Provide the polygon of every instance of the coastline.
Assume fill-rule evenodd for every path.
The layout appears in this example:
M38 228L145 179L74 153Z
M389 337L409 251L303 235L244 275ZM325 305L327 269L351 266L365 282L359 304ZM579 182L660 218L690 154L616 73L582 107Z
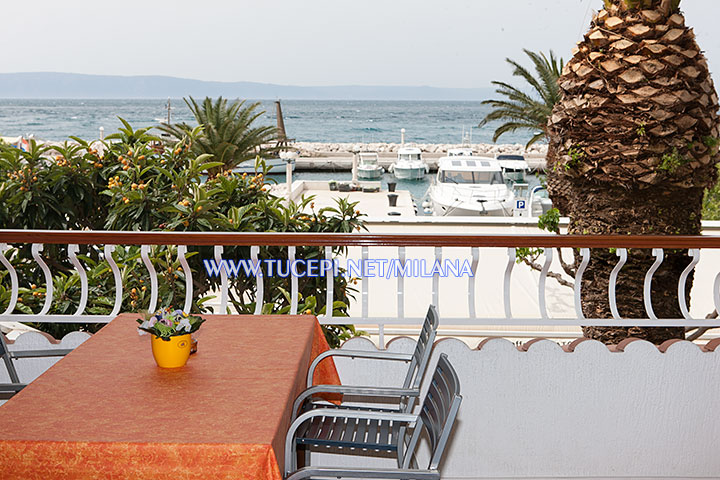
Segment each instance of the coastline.
M524 145L518 143L512 144L492 144L484 143L460 144L438 143L406 143L402 145L398 143L386 143L382 142L366 143L319 142L295 142L290 145L299 151L301 157L345 156L357 151L365 151L376 152L381 156L395 155L400 147L417 147L425 154L440 156L446 155L448 149L465 147L472 149L474 153L483 156L493 156L497 154L519 154L534 157L544 157L547 153L547 145L535 144L526 150Z

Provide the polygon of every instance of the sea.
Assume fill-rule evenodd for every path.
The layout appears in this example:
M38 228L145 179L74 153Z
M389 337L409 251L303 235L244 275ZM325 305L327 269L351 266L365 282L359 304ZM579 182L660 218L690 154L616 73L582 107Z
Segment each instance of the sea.
M288 137L301 142L348 142L353 143L400 142L400 130L404 127L406 141L418 143L461 143L464 138L474 143L491 143L497 123L491 123L479 128L478 125L491 108L476 101L365 101L343 100L284 100L281 105ZM118 117L122 117L135 128L154 126L167 117L167 99L0 99L0 136L11 137L22 136L54 141L65 141L70 135L90 140L99 138L99 128L103 127L106 136L121 127ZM191 112L182 99L171 99L171 121L195 124ZM258 118L258 124L276 125L274 100L260 100L259 110L267 112ZM509 144L524 143L531 137L526 132L504 134L498 142Z

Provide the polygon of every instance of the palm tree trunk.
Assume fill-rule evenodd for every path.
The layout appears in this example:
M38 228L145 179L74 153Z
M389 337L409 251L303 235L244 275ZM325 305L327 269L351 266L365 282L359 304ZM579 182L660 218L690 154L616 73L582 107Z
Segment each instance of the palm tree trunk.
M700 223L703 193L703 188L666 190L613 187L609 189L605 185L577 184L573 185L574 200L571 204L571 224L568 232L573 234L700 235ZM648 318L643 299L643 286L646 273L655 260L649 249L631 249L628 253L628 260L619 274L616 289L616 297L619 314L624 318ZM582 284L583 313L588 318L612 318L608 297L609 276L619 259L614 251L596 249L591 252L591 261L584 274ZM683 250L667 250L662 264L653 277L651 295L653 311L658 318L682 318L677 295L677 286L680 274L690 262L687 252ZM657 344L673 338L684 338L684 328L583 327L585 336L613 345L628 337L642 338ZM686 302L689 306L689 289L692 284L692 275L687 282Z

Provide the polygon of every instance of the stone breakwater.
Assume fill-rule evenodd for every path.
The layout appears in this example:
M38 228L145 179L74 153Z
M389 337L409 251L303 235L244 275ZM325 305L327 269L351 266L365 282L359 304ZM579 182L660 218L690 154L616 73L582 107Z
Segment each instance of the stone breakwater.
M547 152L547 146L538 144L532 146L526 150L524 145L518 144L473 144L469 145L451 144L440 144L406 143L404 147L415 147L426 153L444 155L451 148L470 147L475 154L493 156L497 154L519 154L533 156L545 156ZM296 142L292 145L299 150L301 157L313 157L342 154L348 154L355 151L371 151L381 153L396 153L403 145L396 143L326 143L304 142Z

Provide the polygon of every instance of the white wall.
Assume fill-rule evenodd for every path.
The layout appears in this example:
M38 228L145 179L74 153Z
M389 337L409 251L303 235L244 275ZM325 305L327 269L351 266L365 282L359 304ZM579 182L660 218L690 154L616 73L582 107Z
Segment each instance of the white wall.
M556 343L545 340L534 343L525 353L504 339L489 340L479 349L471 349L462 341L448 339L437 342L430 365L434 366L438 353L447 353L460 378L463 400L453 437L442 470L444 479L490 478L720 478L720 457L716 448L720 441L720 352L708 352L689 342L673 343L664 354L650 343L639 341L629 344L623 352L612 352L600 342L584 341L572 352L563 351ZM343 384L388 384L401 381L405 366L383 361L383 368L370 368L370 361L342 359L337 364ZM389 351L410 352L415 344L407 339L398 339L388 344ZM366 339L352 339L343 348L371 350L376 348ZM332 463L335 459L327 455L313 455L315 463Z

